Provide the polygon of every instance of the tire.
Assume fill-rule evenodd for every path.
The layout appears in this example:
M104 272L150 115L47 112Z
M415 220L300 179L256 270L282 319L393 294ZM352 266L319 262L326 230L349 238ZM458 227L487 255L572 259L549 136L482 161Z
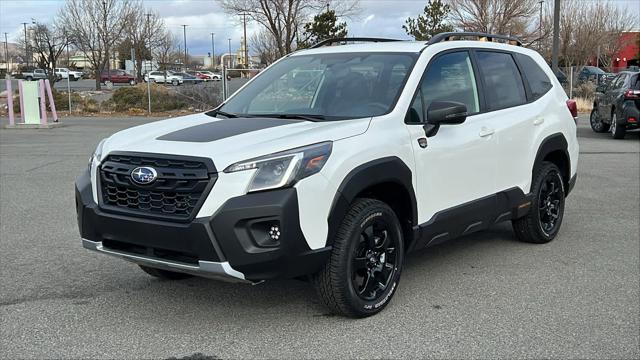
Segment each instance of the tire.
M373 315L383 310L389 302L397 289L404 259L404 242L400 224L393 210L383 202L372 199L357 199L352 205L342 222L337 232L330 257L322 270L312 278L321 299L331 312L341 315L359 318Z
M590 118L590 124L593 131L597 133L603 133L608 131L609 129L609 124L605 124L601 119L597 110L594 105L594 108L591 113Z
M175 80L175 79L171 81L171 84L174 86L178 86L179 84L178 80Z
M543 162L536 172L533 177L532 188L533 199L530 208L530 212L525 216L518 219L512 220L512 225L517 238L524 242L541 244L550 242L555 238L561 226L564 211L565 197L565 190L561 172L555 164L548 162Z
M626 133L626 129L618 124L617 123L617 115L615 109L612 113L611 118L611 122L610 131L613 138L614 139L624 139Z
M136 85L136 81L133 79L129 81L129 85L133 86Z
M26 79L28 81L32 81L33 79L33 77L29 76L27 76Z
M142 265L138 266L147 274L160 279L171 280L179 280L189 278L194 276L184 273L176 272L160 269L149 267Z

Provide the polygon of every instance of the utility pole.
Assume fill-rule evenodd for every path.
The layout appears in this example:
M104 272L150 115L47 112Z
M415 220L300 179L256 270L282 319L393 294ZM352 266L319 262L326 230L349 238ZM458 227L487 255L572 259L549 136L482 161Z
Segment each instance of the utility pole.
M542 41L542 18L543 6L544 0L540 0L539 2L540 6L539 26L539 35L538 46L538 50L541 51Z
M27 33L27 29L26 27L27 23L23 21L24 31L25 50L25 56L26 66L28 69L29 65L29 50L28 52L29 45L29 41Z
M231 38L228 38L228 49L230 61L229 62L229 68L231 68L233 66L231 50Z
M248 69L248 63L249 65L248 56L247 40L246 23L246 13L242 13L239 15L243 16L243 29L244 33L243 42L244 52L243 50L244 63L245 69Z
M184 69L186 72L187 62L188 62L187 57L187 51L186 32L186 27L189 25L181 25L183 28L184 46Z
M554 74L558 74L558 70L559 36L559 29L560 7L560 0L554 0L554 13L553 36L552 59L552 67Z
M216 66L215 48L215 44L214 39L215 33L214 34L212 31L211 36L212 54L211 52L212 60L212 69L215 70Z

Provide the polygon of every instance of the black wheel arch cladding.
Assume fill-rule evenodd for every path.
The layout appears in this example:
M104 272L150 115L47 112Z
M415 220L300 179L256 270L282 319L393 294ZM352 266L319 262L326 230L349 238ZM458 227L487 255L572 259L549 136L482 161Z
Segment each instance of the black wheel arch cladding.
M562 133L556 133L546 137L542 142L538 149L532 171L533 176L545 160L554 163L560 169L563 180L564 188L565 186L565 193L569 188L571 177L571 163L568 151L568 144L566 139Z
M350 205L357 197L371 197L387 203L396 213L401 223L406 242L410 242L414 239L413 228L417 223L417 203L412 179L413 175L409 167L398 157L392 156L378 159L362 164L350 171L340 184L332 204L328 219L329 228L327 238L327 247L332 244L342 220L349 210ZM386 197L381 191L382 189L391 190L386 192Z

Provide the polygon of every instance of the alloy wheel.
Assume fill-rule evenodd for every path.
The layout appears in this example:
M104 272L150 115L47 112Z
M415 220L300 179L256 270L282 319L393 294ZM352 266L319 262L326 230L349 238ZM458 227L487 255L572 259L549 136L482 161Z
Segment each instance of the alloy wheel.
M391 229L383 220L377 220L367 225L361 232L352 259L352 274L351 272L352 285L355 291L361 299L369 301L379 298L385 291L393 279L397 268L398 255L396 251L397 241L394 237Z
M546 235L551 234L559 224L559 220L562 210L564 194L562 190L562 180L557 172L551 172L546 175L540 188L538 199L539 220L541 228Z
M612 135L615 136L616 131L617 127L617 116L615 112L613 112L612 117L610 129Z

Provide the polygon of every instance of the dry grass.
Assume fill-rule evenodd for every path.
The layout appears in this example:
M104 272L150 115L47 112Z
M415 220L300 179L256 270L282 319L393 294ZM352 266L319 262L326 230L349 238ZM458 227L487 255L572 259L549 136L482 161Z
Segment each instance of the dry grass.
M590 99L577 97L573 99L576 101L579 114L580 113L587 113L591 112L593 103L593 99Z

